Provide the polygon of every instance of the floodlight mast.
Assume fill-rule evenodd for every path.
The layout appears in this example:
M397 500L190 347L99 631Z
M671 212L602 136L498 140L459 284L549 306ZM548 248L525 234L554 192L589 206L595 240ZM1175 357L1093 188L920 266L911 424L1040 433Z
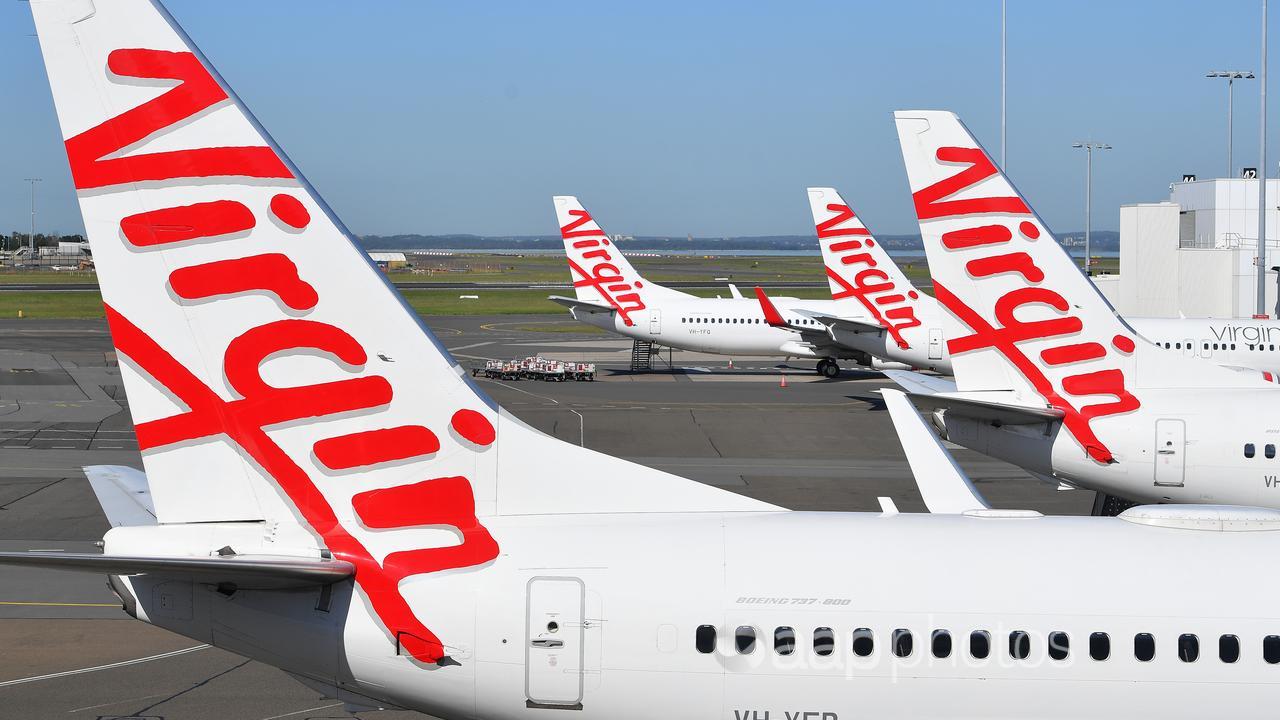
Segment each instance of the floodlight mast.
M1206 78L1219 78L1227 80L1228 88L1227 119L1227 172L1224 177L1230 178L1234 176L1233 151L1233 85L1235 79L1255 79L1253 71L1229 70L1216 70L1206 73Z
M1071 147L1085 149L1087 158L1086 167L1085 243L1084 271L1086 275L1091 275L1091 192L1092 158L1093 150L1109 150L1113 148L1110 144L1088 141L1074 142Z

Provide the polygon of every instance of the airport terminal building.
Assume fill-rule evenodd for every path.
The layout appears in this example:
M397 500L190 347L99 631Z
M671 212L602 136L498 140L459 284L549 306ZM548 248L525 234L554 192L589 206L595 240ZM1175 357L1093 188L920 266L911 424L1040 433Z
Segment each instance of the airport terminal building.
M1251 317L1256 311L1256 267L1258 252L1258 181L1252 179L1220 178L1207 180L1190 180L1171 184L1169 201L1123 205L1120 212L1120 274L1095 276L1095 283L1122 315L1140 317ZM1280 180L1267 180L1266 247L1268 314L1277 317L1277 271L1280 261Z

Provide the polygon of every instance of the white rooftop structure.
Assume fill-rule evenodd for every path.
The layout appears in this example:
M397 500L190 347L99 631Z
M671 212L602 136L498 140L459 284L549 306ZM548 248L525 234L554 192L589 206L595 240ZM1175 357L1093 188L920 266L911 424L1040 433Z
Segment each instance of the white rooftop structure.
M1120 207L1120 275L1094 277L1095 282L1122 315L1157 317L1252 317L1256 308L1256 260L1258 252L1257 179L1216 179L1172 183L1169 202L1131 204ZM1280 265L1280 180L1267 180L1267 313L1276 316L1276 272L1269 269Z

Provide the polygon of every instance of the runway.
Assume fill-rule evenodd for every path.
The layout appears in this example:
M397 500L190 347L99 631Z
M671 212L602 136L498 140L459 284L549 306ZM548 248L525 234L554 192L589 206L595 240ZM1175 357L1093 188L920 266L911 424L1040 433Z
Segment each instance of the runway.
M846 370L838 379L820 378L808 363L783 364L779 358L739 358L730 370L724 357L677 352L654 373L629 372L630 342L596 332L560 315L547 316L430 318L427 322L464 367L490 359L533 355L599 363L597 382L476 381L479 386L520 419L555 437L797 510L878 510L877 496L890 496L902 511L924 511L878 393L887 383L878 373ZM27 718L348 718L340 703L323 698L273 669L126 618L101 577L0 567L0 715ZM0 550L57 549L92 552L108 526L79 467L88 464L141 464L114 354L103 322L0 320ZM1087 514L1093 493L1056 490L1009 466L966 451L955 452L958 459L993 505L1059 514ZM362 718L415 718L415 712L360 712Z

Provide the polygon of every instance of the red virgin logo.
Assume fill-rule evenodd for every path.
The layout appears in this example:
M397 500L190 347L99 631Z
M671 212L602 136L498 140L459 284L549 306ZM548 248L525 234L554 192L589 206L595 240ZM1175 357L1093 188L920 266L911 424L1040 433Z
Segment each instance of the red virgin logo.
M136 425L140 449L147 451L217 436L235 444L268 474L334 556L356 565L355 581L394 640L417 660L435 663L445 654L441 641L416 616L399 590L399 582L408 576L479 565L497 557L498 545L476 517L472 487L465 477L440 477L354 495L352 506L363 526L379 529L450 525L461 535L460 545L392 552L380 564L360 541L341 525L332 505L317 487L309 472L273 441L267 429L287 423L319 423L336 414L389 407L394 386L383 376L364 373L368 352L351 334L333 325L300 317L316 307L321 297L284 251L249 255L239 254L236 240L256 228L260 211L302 236L312 221L304 203L286 192L273 195L257 212L237 200L219 200L142 212L121 219L120 235L134 253L165 247L178 264L186 241L204 240L225 251L225 257L175 268L166 279L174 301L215 301L246 292L265 293L295 313L246 329L227 344L222 357L222 371L234 399L224 399L142 328L109 305L105 310L116 349L187 408L184 412ZM179 84L158 97L69 139L66 144L78 190L122 184L219 176L289 178L293 176L270 147L213 147L102 159L228 98L191 53L127 49L111 52L107 65L116 76L176 80ZM326 438L313 443L314 462L331 471L368 467L411 458L428 459L442 447L439 434L423 425L401 425ZM275 387L261 378L261 366L268 358L316 352L336 358L354 377L308 385ZM453 413L447 437L469 451L485 452L495 441L494 427L480 412L463 408Z
M855 298L879 325L883 326L901 349L911 347L902 334L904 330L922 325L916 316L914 302L919 296L915 290L901 291L888 274L879 268L871 248L875 247L875 241L865 227L838 227L856 216L848 205L832 203L826 206L827 210L836 214L815 227L820 242L834 238L846 238L829 243L828 250L838 259L840 264L856 271L851 279L845 279L845 269L826 265L828 279L840 289L833 290L832 299Z
M954 356L991 348L1005 358L1050 405L1064 412L1063 423L1097 463L1115 462L1112 453L1094 433L1090 424L1094 418L1130 412L1140 407L1140 401L1126 389L1124 371L1115 367L1102 367L1119 355L1129 355L1136 348L1132 338L1116 333L1105 344L1094 341L1074 342L1066 340L1085 331L1084 320L1071 312L1072 305L1056 290L1042 285L1046 275L1030 254L1009 248L1017 233L1018 242L1037 242L1041 235L1039 227L1029 220L999 220L988 224L989 215L1033 215L1018 196L947 199L997 173L990 159L978 148L941 147L936 154L938 162L965 166L958 172L913 194L919 220L988 215L971 226L945 232L940 239L945 252L963 254L966 273L978 283L996 276L1018 275L1025 284L998 296L990 313L997 324L993 324L935 279L936 299L973 332L969 335L948 340L948 349ZM1021 350L1019 342L1063 338L1064 342L1038 351L1038 363ZM1025 308L1036 305L1053 309L1057 316L1035 320L1021 320L1017 314ZM1041 367L1061 367L1070 365L1073 371L1055 383ZM1113 401L1083 405L1067 398L1106 395Z
M581 265L572 257L567 258L573 275L574 288L592 287L615 309L626 326L635 325L629 314L645 309L646 305L637 291L643 285L638 279L633 285L624 278L609 252L610 242L601 229L577 229L593 221L585 210L570 210L569 214L577 218L560 229L565 241L582 238L571 243L571 247L578 252Z

